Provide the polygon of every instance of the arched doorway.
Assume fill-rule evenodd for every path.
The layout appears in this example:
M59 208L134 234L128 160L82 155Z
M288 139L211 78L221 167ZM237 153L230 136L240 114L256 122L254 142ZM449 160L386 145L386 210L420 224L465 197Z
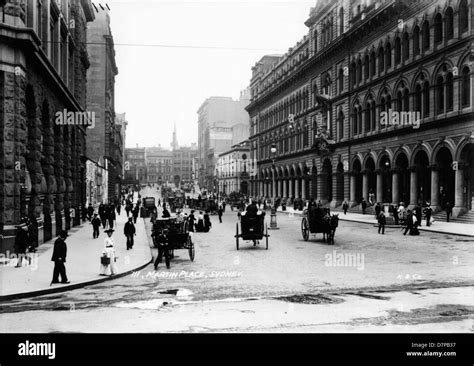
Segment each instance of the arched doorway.
M460 162L463 166L464 169L463 174L464 179L463 186L465 189L463 193L463 201L467 210L474 210L474 144L467 144L462 150L460 156Z
M336 199L336 204L340 204L343 201L344 197L344 170L343 163L341 162L337 165L336 172L336 189L335 187L336 195L335 193Z
M240 193L242 193L244 195L248 195L248 182L246 181L242 181L240 184Z
M416 153L414 161L417 170L418 180L417 178L418 185L417 189L418 195L418 202L423 204L427 202L431 201L431 173L429 167L429 161L428 156L426 152L421 150Z
M350 189L353 190L354 194L355 202L357 203L361 203L363 194L362 191L362 186L363 180L361 172L362 171L362 167L360 162L357 158L353 163L352 172L352 177L353 175L352 181L355 187Z
M453 161L451 153L447 147L443 147L437 152L435 160L439 168L439 202L442 209L444 209L448 201L453 207L454 203L455 183L455 173L452 167L452 163Z
M366 162L365 166L366 182L367 186L363 187L363 191L364 199L366 199L368 203L374 204L376 199L375 195L376 191L376 182L375 163L372 157L369 157Z
M310 199L315 200L317 196L317 170L316 166L312 166L311 170L310 181Z
M329 159L325 159L323 164L322 171L323 176L322 181L323 186L321 188L321 199L324 201L331 202L333 197L332 170L332 164L330 160Z
M409 201L410 183L410 173L408 169L409 165L408 159L405 153L400 153L395 160L395 164L396 170L395 174L399 174L398 183L398 192L399 202L393 202L396 203L403 203L408 205ZM396 189L393 186L392 189Z

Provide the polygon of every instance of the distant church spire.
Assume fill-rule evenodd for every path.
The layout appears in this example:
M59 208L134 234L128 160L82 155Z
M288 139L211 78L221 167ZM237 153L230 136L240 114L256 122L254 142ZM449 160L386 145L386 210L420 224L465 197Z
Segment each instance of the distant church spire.
M172 150L178 150L179 148L178 142L177 139L176 126L176 122L174 125L173 138L171 146L172 144Z

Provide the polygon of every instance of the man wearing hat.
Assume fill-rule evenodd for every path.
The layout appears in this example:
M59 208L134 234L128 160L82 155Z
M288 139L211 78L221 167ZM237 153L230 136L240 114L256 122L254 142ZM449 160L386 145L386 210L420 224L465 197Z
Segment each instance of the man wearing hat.
M127 241L127 250L132 249L134 242L134 236L136 235L136 231L135 227L133 223L133 218L129 216L127 224L125 222L124 229L124 233L126 237Z
M66 261L67 248L65 240L68 236L66 231L62 230L59 235L54 244L53 254L51 260L55 262L55 265L53 273L53 278L51 284L55 283L59 283L59 275L61 275L61 283L70 283L67 278L64 264Z
M94 217L91 221L91 223L93 227L93 239L98 238L99 234L99 229L101 225L101 221L96 212L94 215Z

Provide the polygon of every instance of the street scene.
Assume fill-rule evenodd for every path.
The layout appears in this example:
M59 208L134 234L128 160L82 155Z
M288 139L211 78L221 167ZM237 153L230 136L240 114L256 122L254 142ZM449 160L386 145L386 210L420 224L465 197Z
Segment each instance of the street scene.
M366 0L328 0L284 2L152 2L69 0L0 0L0 289L0 333L474 333L474 39L474 0Z

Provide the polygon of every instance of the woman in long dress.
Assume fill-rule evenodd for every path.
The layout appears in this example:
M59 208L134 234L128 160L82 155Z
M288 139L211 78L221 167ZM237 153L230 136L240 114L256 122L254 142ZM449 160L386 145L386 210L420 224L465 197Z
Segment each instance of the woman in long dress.
M101 264L100 275L111 276L117 274L118 270L115 261L116 258L115 253L115 245L114 241L112 237L113 229L109 229L105 231L108 235L104 242L104 249L102 252L102 256L105 256L110 259L109 264Z

